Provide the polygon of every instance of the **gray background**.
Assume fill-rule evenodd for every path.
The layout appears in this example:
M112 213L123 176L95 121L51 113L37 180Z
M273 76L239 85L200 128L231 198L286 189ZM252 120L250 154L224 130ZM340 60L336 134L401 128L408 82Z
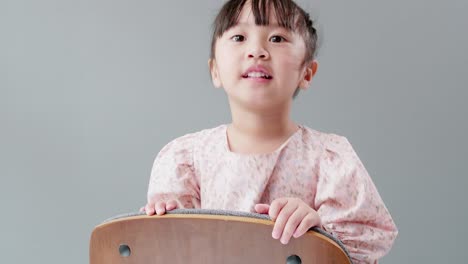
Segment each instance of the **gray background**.
M222 1L128 1L1 0L0 7L0 198L2 212L0 228L1 263L87 263L90 234L94 226L110 216L135 210L144 204L147 185L153 160L162 146L175 137L230 121L229 109L223 92L212 87L206 66L209 50L210 25ZM468 58L467 49L468 2L464 0L430 1L425 0L341 1L298 1L317 19L323 43L319 52L319 70L311 89L299 95L294 106L294 119L313 128L346 136L354 146L377 186L400 231L392 252L380 263L464 263L468 256L462 244L467 238L466 172L468 141L467 108Z

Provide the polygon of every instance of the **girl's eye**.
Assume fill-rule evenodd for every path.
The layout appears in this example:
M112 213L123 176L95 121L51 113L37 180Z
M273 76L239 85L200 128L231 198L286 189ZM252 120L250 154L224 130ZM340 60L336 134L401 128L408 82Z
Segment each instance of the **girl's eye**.
M236 42L239 42L244 41L245 37L244 39L244 36L240 35L236 35L231 38L231 39Z
M282 37L280 36L279 36L272 36L270 39L270 41L275 42L281 42L286 40Z

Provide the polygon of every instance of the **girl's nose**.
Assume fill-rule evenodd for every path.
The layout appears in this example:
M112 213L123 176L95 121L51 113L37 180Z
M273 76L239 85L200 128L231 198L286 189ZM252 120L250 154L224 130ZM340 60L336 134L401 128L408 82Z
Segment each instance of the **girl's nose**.
M256 47L251 48L249 52L248 53L248 58L261 59L268 59L269 57L269 52L262 47L258 46Z

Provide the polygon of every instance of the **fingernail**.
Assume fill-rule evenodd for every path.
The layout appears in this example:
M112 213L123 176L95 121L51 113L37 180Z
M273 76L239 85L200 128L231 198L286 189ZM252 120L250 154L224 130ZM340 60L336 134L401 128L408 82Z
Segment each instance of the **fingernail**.
M288 243L288 239L284 238L282 240L281 238L281 243L285 245Z
M274 239L278 239L279 237L279 235L277 231L273 231L272 236Z

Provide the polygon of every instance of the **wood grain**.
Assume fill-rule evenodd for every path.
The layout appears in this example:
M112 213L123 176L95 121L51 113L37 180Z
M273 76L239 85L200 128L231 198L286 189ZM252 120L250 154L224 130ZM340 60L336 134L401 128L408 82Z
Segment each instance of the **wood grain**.
M169 214L161 216L148 216L144 215L119 219L97 226L92 232L90 244L90 264L150 264L186 263L201 264L262 263L285 264L288 257L294 255L300 256L302 263L319 264L317 263L349 264L350 262L345 253L336 242L321 234L311 231L297 239L292 238L286 246L271 237L274 222L267 220L245 217L214 215L176 214ZM120 245L128 245L130 252L130 256L122 256L119 252Z

